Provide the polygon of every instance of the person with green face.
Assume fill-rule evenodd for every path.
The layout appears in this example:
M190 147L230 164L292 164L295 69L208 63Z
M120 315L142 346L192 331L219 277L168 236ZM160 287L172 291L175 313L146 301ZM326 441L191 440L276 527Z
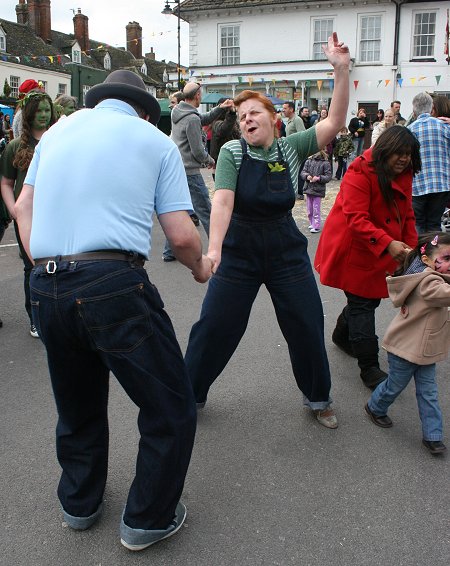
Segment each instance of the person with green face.
M30 320L30 334L34 337L39 337L32 319L29 283L30 272L33 266L22 245L19 234L14 207L16 201L21 191L26 174L34 153L34 150L43 134L55 121L53 106L51 99L46 93L33 91L27 94L21 101L23 122L22 136L11 141L7 146L2 157L1 195L11 218L13 218L16 237L24 264L24 277L25 307Z
M58 118L60 118L63 116L68 116L75 112L77 109L78 102L76 97L68 95L60 95L55 99L54 104L54 108Z

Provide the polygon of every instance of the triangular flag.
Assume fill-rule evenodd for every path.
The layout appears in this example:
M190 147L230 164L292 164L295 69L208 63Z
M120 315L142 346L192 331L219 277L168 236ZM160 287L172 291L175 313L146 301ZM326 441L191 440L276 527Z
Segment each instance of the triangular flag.
M402 85L404 79L403 78L399 78L398 77L397 82L401 89Z
M271 79L273 80L271 81L274 86L276 82L276 80L275 79Z
M260 81L263 83L265 83L265 79L264 78L260 78Z
M241 83L242 83L242 79L243 80L242 76L238 76L237 79L238 77L238 82Z
M379 87L382 82L382 80L378 80L377 89Z
M367 86L370 88L372 84L372 81L367 81Z
M321 89L323 84L323 80L317 80L317 85L319 92Z
M193 70L191 70L190 73L190 77L192 77L193 76L195 71Z
M386 79L385 82L385 86L388 86L390 82L390 79Z
M53 63L54 57L53 56L49 56L50 62Z
M410 79L410 80L413 86L415 84L416 80L416 79L417 78L413 77L411 78Z
M330 91L331 90L335 89L334 88L334 79L330 79L329 82Z
M249 76L248 79L248 83L251 87L252 86L254 79L253 77Z
M61 55L57 55L58 64L59 63L61 63Z
M354 81L354 86L355 90L358 88L359 82L358 80L354 80L353 83Z
M419 79L419 81L421 81L427 78L426 76L420 76Z
M437 85L439 85L440 79L441 79L441 75L436 75L435 77Z

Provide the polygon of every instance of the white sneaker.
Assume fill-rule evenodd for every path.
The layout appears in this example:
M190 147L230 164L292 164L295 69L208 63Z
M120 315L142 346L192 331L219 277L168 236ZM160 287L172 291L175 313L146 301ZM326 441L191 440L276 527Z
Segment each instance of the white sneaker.
M37 330L35 325L33 323L30 327L30 335L34 338L39 338L39 334Z
M310 230L311 233L319 233L320 231L320 229L312 228Z

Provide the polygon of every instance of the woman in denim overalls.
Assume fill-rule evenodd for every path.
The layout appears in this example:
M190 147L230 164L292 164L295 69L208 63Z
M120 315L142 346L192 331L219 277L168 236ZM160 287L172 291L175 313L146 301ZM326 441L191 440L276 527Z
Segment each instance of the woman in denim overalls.
M200 319L192 328L185 359L199 409L203 407L210 387L229 361L246 329L251 309L261 284L265 284L270 294L281 330L288 344L293 371L298 386L303 394L305 404L313 410L319 422L329 428L337 428L337 419L330 405L330 374L324 341L322 305L307 252L307 239L298 229L291 213L294 203L299 164L308 156L333 139L344 121L348 102L348 49L333 35L324 51L335 68L335 89L329 118L311 129L277 140L274 135L276 112L268 98L258 92L244 91L234 100L238 111L243 139L229 142L221 149L216 172L216 189L211 216L211 228L208 255L213 261L213 276L203 303Z

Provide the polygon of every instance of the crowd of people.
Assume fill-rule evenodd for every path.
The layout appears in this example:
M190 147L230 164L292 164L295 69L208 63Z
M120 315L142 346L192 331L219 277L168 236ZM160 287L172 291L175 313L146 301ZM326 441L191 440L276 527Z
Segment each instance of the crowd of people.
M46 349L49 371L58 413L56 433L57 455L62 471L57 491L67 525L76 530L87 530L102 516L108 463L108 379L111 371L139 410L138 424L140 439L135 475L120 522L121 544L136 552L175 534L186 520L186 508L180 500L195 438L197 411L206 410L209 391L226 367L245 332L253 304L262 284L268 289L289 353L293 375L306 407L322 426L335 430L339 424L330 393L332 381L327 354L322 303L312 267L319 273L321 283L344 291L346 304L337 320L331 341L358 361L362 382L373 391L364 409L373 424L385 428L393 426L387 410L414 377L425 448L434 456L446 452L436 381L436 363L446 358L450 345L450 235L440 230L439 218L450 199L450 114L444 101L422 92L413 99L414 122L407 126L396 100L371 125L362 107L345 127L349 96L349 49L333 32L323 52L334 69L334 90L331 104L312 115L304 105L297 115L293 101L283 104L285 135L280 135L279 115L267 95L248 89L201 115L202 84L192 81L170 97L172 130L170 138L156 128L161 108L138 75L126 70L114 71L86 94L86 110L76 111L77 99L64 95L53 102L37 83L28 82L21 92L18 135L12 132L2 156L0 240L9 221L13 220L24 268L25 303L32 336L40 337ZM197 322L192 327L184 359L163 303L144 266L150 254L154 212L167 239L162 259L182 262L198 283L209 283ZM379 367L375 312L382 299L389 297L400 310L383 339L389 362L388 374ZM305 194L310 233L321 233L313 265L307 252L308 241L291 216L296 199ZM320 204L333 173L333 156L338 162L336 177L342 181L334 205L323 224ZM205 166L214 172L215 193L212 203L201 170ZM208 238L207 253L203 253L196 216ZM80 164L75 175L67 175L75 151ZM364 151L368 132L373 128L373 145ZM133 134L123 146L123 132L133 130Z

